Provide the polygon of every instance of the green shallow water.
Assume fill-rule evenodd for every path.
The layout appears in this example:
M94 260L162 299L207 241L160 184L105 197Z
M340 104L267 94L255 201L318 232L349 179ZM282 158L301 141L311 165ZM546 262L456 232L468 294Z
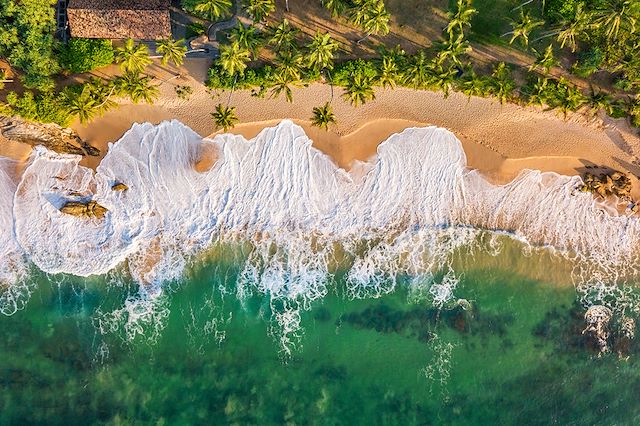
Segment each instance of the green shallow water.
M271 321L269 302L256 295L239 302L232 290L237 267L213 261L193 268L185 281L176 286L165 302L169 313L157 335L147 326L144 336L128 341L122 327L98 332L104 314L120 308L133 286L108 284L107 278L85 279L37 275L38 286L26 309L10 317L0 316L0 424L202 424L395 425L430 424L480 425L506 424L637 424L640 419L640 368L635 340L624 348L626 359L615 352L598 357L587 337L582 334L584 311L576 303L576 293L571 283L533 279L516 272L540 260L522 257L513 262L488 262L465 267L455 295L471 302L469 310L454 306L438 311L425 301L412 301L403 289L376 299L352 300L332 293L300 316L303 331L290 355L283 353L277 326Z

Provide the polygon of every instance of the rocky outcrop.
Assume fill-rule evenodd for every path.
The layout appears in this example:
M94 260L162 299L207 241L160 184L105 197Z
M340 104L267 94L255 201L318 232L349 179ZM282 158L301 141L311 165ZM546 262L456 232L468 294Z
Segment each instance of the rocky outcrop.
M41 145L53 151L60 153L72 154L86 156L100 156L100 150L83 141L75 131L55 124L47 124L31 122L25 120L17 117L0 116L0 144L3 137L9 140L34 146Z
M68 202L59 210L63 213L76 216L95 218L102 219L108 210L94 201L90 201L86 203L80 202Z
M608 196L614 195L622 199L627 200L631 200L631 181L628 176L620 172L614 172L610 174L603 174L598 176L588 173L584 176L584 183L580 189L586 192L592 192L597 194L604 198Z

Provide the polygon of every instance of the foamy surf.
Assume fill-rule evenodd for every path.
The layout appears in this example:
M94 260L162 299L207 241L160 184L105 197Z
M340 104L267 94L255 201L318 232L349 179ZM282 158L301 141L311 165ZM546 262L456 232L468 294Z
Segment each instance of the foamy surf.
M9 289L29 261L45 272L87 276L105 273L125 263L134 279L141 283L142 301L161 293L164 282L179 279L193 256L217 242L250 242L252 246L237 284L239 294L254 290L268 295L275 304L276 319L287 329L297 322L294 311L327 294L336 266L347 269L347 291L352 297L376 296L394 289L399 275L414 277L410 284L418 294L420 285L432 288L426 291L440 306L453 297L456 280L449 272L441 283L433 280L434 274L450 267L448 258L454 250L474 244L485 231L508 234L529 246L548 247L580 264L577 285L600 285L607 289L638 263L640 221L635 217L607 212L590 194L576 191L581 178L527 170L506 186L493 185L475 171L468 170L464 150L452 132L434 127L408 129L380 144L376 158L362 166L358 178L337 167L331 158L314 148L302 128L287 120L249 140L228 134L204 140L183 124L173 121L158 125L136 124L111 148L95 172L79 165L80 157L55 154L42 148L36 149L17 186L0 170L0 214L2 253L0 277ZM59 211L66 202L94 200L109 210L103 219L70 216ZM214 147L220 158L210 169L199 173L194 167L203 149ZM127 191L111 190L115 183L127 184Z

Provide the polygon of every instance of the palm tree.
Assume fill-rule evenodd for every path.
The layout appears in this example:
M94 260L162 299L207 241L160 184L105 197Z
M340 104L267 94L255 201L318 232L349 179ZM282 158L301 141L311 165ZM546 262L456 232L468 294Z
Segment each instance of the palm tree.
M98 78L93 77L82 86L88 88L92 98L96 105L97 113L101 115L105 112L117 106L117 103L110 98L117 91L117 85L112 81L110 81L106 84Z
M215 112L211 113L212 117L213 117L216 128L222 128L225 132L236 125L239 120L236 114L236 107L231 107L218 104L215 108Z
M116 48L116 62L119 63L123 72L134 73L141 73L152 61L149 56L149 51L147 46L143 44L135 44L132 39L127 39L124 46Z
M576 111L583 105L587 102L586 98L580 90L580 89L574 86L568 86L561 94L559 101L560 101L559 106L560 110L564 113L564 116L566 119L568 111Z
M319 71L325 68L329 69L333 68L333 62L334 54L339 47L339 43L333 40L328 33L323 34L318 31L311 41L307 46L309 52L307 58L307 64L309 68Z
M468 73L466 73L460 85L460 89L462 93L466 95L469 99L473 96L484 97L486 96L487 88L486 81L482 78L477 76L475 72L471 69Z
M470 44L464 40L463 34L460 34L455 40L451 39L441 45L441 49L436 56L436 64L442 65L449 59L452 63L461 67L462 63L459 57L466 55L472 50Z
M232 5L231 0L204 0L195 6L195 11L203 14L208 17L208 20L213 22L228 12Z
M271 29L272 34L270 40L269 38L269 43L275 47L276 52L283 50L291 49L296 47L295 42L296 38L300 31L296 28L291 26L288 20L285 18L280 25L276 27Z
M603 8L596 12L596 19L594 24L605 28L605 35L609 41L617 41L620 30L626 33L631 34L637 30L636 26L640 17L640 7L636 0L608 0Z
M383 56L379 71L377 84L379 84L385 88L395 88L397 82L402 80L403 75L399 68L398 64L394 56L389 55L387 56Z
M504 104L511 96L516 87L516 85L511 75L511 71L504 62L500 62L494 69L490 83L491 93L498 98L501 104Z
M157 86L151 84L151 78L147 76L140 76L139 74L127 72L121 76L116 78L116 83L121 93L128 95L133 102L136 103L143 101L147 103L152 104L159 94L159 91Z
M375 100L375 94L371 77L361 74L356 74L350 78L346 88L346 92L342 96L352 104L352 105L357 107L360 104L365 104L367 100Z
M185 56L188 48L184 45L185 41L184 39L179 40L168 39L160 41L157 45L156 50L162 56L162 64L166 66L171 60L176 66L180 66L183 64Z
M78 117L80 123L85 124L91 120L95 115L97 111L96 104L91 95L90 87L84 85L81 92L79 93L72 88L66 88L62 93L62 103L69 113L70 115L74 115Z
M262 44L262 37L258 33L256 27L252 26L245 27L239 20L237 26L231 29L230 34L230 38L232 42L236 42L243 49L250 51L255 59L259 49Z
M275 11L276 7L274 0L247 0L245 9L255 22L261 22L265 20L271 13Z
M556 32L561 49L565 44L570 47L572 52L575 52L578 47L577 38L586 30L592 27L592 14L583 10L583 3L578 3L575 14L571 20L562 22L561 29Z
M528 104L536 104L541 106L547 102L549 86L549 79L545 77L538 76L536 81L533 85L527 99Z
M529 67L529 71L533 71L537 69L543 69L545 74L548 74L551 68L559 64L559 61L555 58L553 50L553 45L550 43L544 51L545 52L540 52L535 49L533 49L537 56L533 64Z
M512 36L509 42L511 45L517 38L522 38L525 46L528 46L529 40L529 34L536 28L540 26L544 25L544 21L540 20L536 20L530 16L529 12L524 12L522 9L520 12L520 17L518 21L512 21L512 26L513 30L507 33L503 34L503 36L512 35Z
M227 75L232 76L239 74L243 74L248 62L250 61L251 54L249 50L241 47L237 41L230 44L221 46L220 49L220 56L217 62Z
M383 1L377 1L368 11L367 15L363 23L363 28L366 33L364 37L356 42L359 44L368 38L371 34L381 35L385 35L389 33L389 25L390 15L386 10Z
M446 28L446 31L450 39L454 38L456 28L459 31L460 35L464 35L464 27L470 27L473 16L477 14L477 10L472 7L472 0L457 0L455 12L448 12L448 16L449 22Z
M432 72L432 74L429 79L429 83L432 87L436 88L444 93L444 97L447 98L450 90L453 86L455 76L457 72L455 68L451 67L446 69L442 67L436 67Z
M271 95L272 98L277 98L283 93L285 94L285 98L287 102L293 102L292 92L291 85L296 84L299 80L294 78L287 72L280 71L275 74L274 81L272 82Z
M611 114L613 108L612 104L612 100L611 96L602 91L594 89L592 85L590 88L590 93L586 101L593 115L595 115L600 109L604 110L607 114Z
M430 74L428 61L424 51L420 51L416 56L415 54L410 62L407 70L405 73L405 82L413 87L417 89L426 87L428 84Z
M333 18L336 18L342 15L346 11L347 7L345 0L322 0L322 5L330 11Z
M331 106L327 101L322 107L313 107L313 115L311 119L312 125L317 126L322 129L328 130L329 124L336 124L336 119Z
M301 54L295 49L288 50L279 52L276 56L276 63L278 68L280 72L288 76L290 80L295 81L300 80L301 76L301 71L303 63L303 58Z

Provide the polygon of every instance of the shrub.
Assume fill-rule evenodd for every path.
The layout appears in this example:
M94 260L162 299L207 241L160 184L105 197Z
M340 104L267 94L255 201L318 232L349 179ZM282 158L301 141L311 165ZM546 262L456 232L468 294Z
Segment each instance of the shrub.
M356 60L343 62L336 65L333 74L333 84L340 86L347 86L352 79L356 76L360 76L367 79L375 80L377 76L377 71L375 63L372 61L366 61L362 59L358 59Z
M101 39L72 38L69 42L61 51L59 57L60 63L65 70L73 74L87 72L113 63L114 59L114 50L111 40Z
M546 5L544 10L544 14L550 21L554 22L558 22L563 20L567 20L573 17L579 4L583 4L586 2L583 0L547 0Z
M587 77L600 69L604 59L603 52L597 46L587 51L578 53L578 61L572 66L572 72L576 75L582 77Z
M28 120L46 123L55 123L64 126L68 124L71 119L68 109L63 105L59 94L54 92L42 93L36 96L30 91L26 91L22 96L18 96L14 91L7 94L7 103L14 113Z

